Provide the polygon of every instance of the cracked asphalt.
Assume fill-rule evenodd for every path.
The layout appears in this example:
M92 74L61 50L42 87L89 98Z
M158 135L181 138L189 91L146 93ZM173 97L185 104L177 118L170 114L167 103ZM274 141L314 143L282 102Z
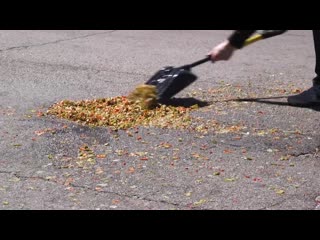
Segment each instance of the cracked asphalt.
M92 128L43 114L52 104L65 99L74 100L121 96L126 95L162 67L183 65L200 59L215 45L227 37L231 31L216 30L43 30L39 31L0 31L0 209L66 209L133 210L137 209L184 210L196 209L221 210L251 209L274 210L312 210L320 208L319 108L299 108L286 105L286 96L298 93L311 86L314 70L315 57L311 30L292 30L280 36L259 42L236 53L231 61L204 64L193 69L200 79L176 96L180 103L189 100L208 101L209 105L192 111L194 130L141 127L128 130L113 131L107 127ZM92 156L87 158L80 156L84 145Z

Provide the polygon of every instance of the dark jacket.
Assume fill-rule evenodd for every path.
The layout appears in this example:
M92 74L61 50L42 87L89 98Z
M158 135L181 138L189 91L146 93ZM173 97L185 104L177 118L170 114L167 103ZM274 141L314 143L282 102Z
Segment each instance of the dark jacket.
M235 30L228 39L231 45L239 49L243 47L245 40L251 36L256 30Z
M228 39L230 41L231 45L239 49L242 48L247 38L248 38L254 33L257 31L258 31L261 36L262 34L263 39L264 39L278 35L282 34L288 30L235 30L230 36Z

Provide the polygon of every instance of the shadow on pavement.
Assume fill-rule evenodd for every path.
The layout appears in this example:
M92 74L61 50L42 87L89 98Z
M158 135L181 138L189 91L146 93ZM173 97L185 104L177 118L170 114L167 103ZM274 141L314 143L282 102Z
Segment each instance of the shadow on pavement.
M260 103L273 105L288 106L302 108L306 108L311 109L316 111L320 111L320 105L316 106L294 106L287 103L289 102L279 101L273 101L273 99L280 99L287 98L290 96L279 96L277 97L256 98L247 98L231 99L227 101L231 101L246 102L256 102Z
M311 109L316 111L320 111L320 105L318 106L307 106L309 107L303 106L294 106L290 105L287 101L275 101L275 99L285 99L289 96L278 96L276 97L255 98L244 98L230 99L226 100L229 102L233 101L238 102L255 102L265 104L284 106L288 106L300 108L306 108ZM187 108L197 104L200 108L208 106L215 103L216 102L211 102L199 100L200 99L190 98L173 98L162 102L161 103L165 105L177 107L181 106L183 107L187 107Z
M197 104L200 108L202 107L209 106L210 104L210 103L206 101L202 101L194 98L174 98L164 101L161 102L162 104L176 107L180 107L179 106L188 108L192 106Z

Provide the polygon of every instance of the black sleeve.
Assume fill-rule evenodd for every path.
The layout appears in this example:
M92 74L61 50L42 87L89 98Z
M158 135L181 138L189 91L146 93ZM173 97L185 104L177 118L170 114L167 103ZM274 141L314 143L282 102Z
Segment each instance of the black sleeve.
M241 49L243 47L245 40L253 34L253 33L258 30L235 30L230 36L228 39L231 45L239 49Z

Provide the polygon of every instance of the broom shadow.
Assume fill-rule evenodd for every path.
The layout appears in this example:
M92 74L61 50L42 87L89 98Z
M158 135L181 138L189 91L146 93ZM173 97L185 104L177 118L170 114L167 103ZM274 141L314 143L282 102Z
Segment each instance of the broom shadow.
M265 104L276 105L283 106L287 106L299 108L306 108L311 109L316 111L320 111L320 106L295 106L291 105L287 102L279 101L273 101L273 99L281 99L286 98L286 99L291 95L287 96L268 97L256 98L244 98L230 99L226 101L244 102L255 102Z
M265 104L283 106L287 106L299 108L306 108L311 109L316 111L320 111L320 106L293 106L289 104L285 101L273 101L276 99L286 99L290 96L287 95L285 96L268 97L254 98L245 98L229 99L224 102L232 102L230 101L239 102L255 102ZM220 101L215 101L211 102L207 101L203 101L195 98L189 97L191 98L172 98L161 102L161 104L177 107L182 106L180 107L185 107L187 108L197 104L200 108L208 106Z
M176 107L184 107L188 108L197 104L199 108L205 107L211 105L210 102L204 101L195 98L189 97L191 98L173 98L166 100L161 101L160 103L166 105Z

